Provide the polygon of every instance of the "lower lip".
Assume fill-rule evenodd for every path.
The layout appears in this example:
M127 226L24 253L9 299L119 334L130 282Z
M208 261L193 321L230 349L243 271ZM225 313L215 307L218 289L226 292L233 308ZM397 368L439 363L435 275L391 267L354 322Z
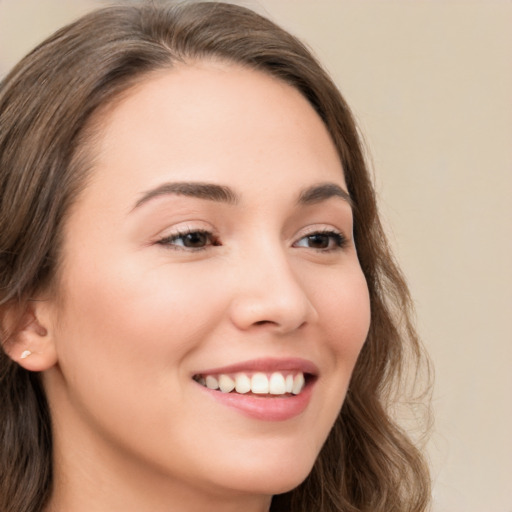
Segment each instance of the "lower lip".
M228 407L235 409L242 414L248 417L264 421L283 421L291 419L302 413L308 405L311 398L314 382L309 382L298 395L292 395L284 397L267 395L263 396L259 396L251 394L225 393L217 390L212 390L198 384L204 392L219 402Z

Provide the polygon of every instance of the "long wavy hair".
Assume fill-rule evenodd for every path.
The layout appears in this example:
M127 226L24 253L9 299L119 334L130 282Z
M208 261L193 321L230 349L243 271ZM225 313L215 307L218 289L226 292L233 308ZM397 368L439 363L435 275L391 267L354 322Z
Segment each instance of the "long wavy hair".
M127 5L96 10L54 34L25 57L0 84L0 340L3 346L13 333L6 330L5 312L14 309L22 312L35 293L54 285L59 268L60 237L67 212L85 184L89 171L85 148L92 135L95 115L153 72L196 60L215 58L270 74L297 89L312 105L325 124L337 148L354 206L354 235L360 262L369 288L372 315L369 334L356 365L342 409L308 478L296 488L273 499L271 510L283 512L424 512L428 507L430 490L428 470L419 448L396 422L396 404L400 402L407 369L428 368L411 320L411 302L407 286L391 254L378 215L375 195L360 139L351 111L334 84L303 43L270 21L245 8L224 3L198 2L173 5L155 4ZM52 492L52 439L51 418L39 374L22 369L0 349L0 512L41 512Z

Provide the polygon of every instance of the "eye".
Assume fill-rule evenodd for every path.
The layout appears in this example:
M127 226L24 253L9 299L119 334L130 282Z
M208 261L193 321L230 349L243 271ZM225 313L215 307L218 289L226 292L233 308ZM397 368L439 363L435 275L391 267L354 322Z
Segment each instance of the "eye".
M202 250L210 246L221 245L211 232L203 230L190 230L185 232L178 232L162 239L157 242L159 245L170 246L176 249Z
M320 232L315 232L303 237L294 243L294 247L303 247L323 251L330 251L340 249L346 245L347 241L344 235L336 231L322 231Z

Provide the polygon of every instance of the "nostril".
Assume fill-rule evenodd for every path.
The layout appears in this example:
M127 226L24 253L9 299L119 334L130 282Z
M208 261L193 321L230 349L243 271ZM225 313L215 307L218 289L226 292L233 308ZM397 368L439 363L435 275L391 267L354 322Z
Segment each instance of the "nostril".
M262 321L258 321L253 324L256 325L263 325L270 324L274 323L274 322L266 320L260 320Z

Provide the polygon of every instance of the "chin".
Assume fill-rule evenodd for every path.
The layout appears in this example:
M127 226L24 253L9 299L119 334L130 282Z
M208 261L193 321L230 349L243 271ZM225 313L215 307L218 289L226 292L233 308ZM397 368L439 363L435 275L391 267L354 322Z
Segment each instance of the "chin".
M229 478L229 485L231 489L252 494L273 495L285 493L290 491L300 485L307 477L311 471L315 460L306 462L295 460L288 464L272 465L267 465L264 467L255 467L249 464L241 470L241 468L234 472L233 478Z

